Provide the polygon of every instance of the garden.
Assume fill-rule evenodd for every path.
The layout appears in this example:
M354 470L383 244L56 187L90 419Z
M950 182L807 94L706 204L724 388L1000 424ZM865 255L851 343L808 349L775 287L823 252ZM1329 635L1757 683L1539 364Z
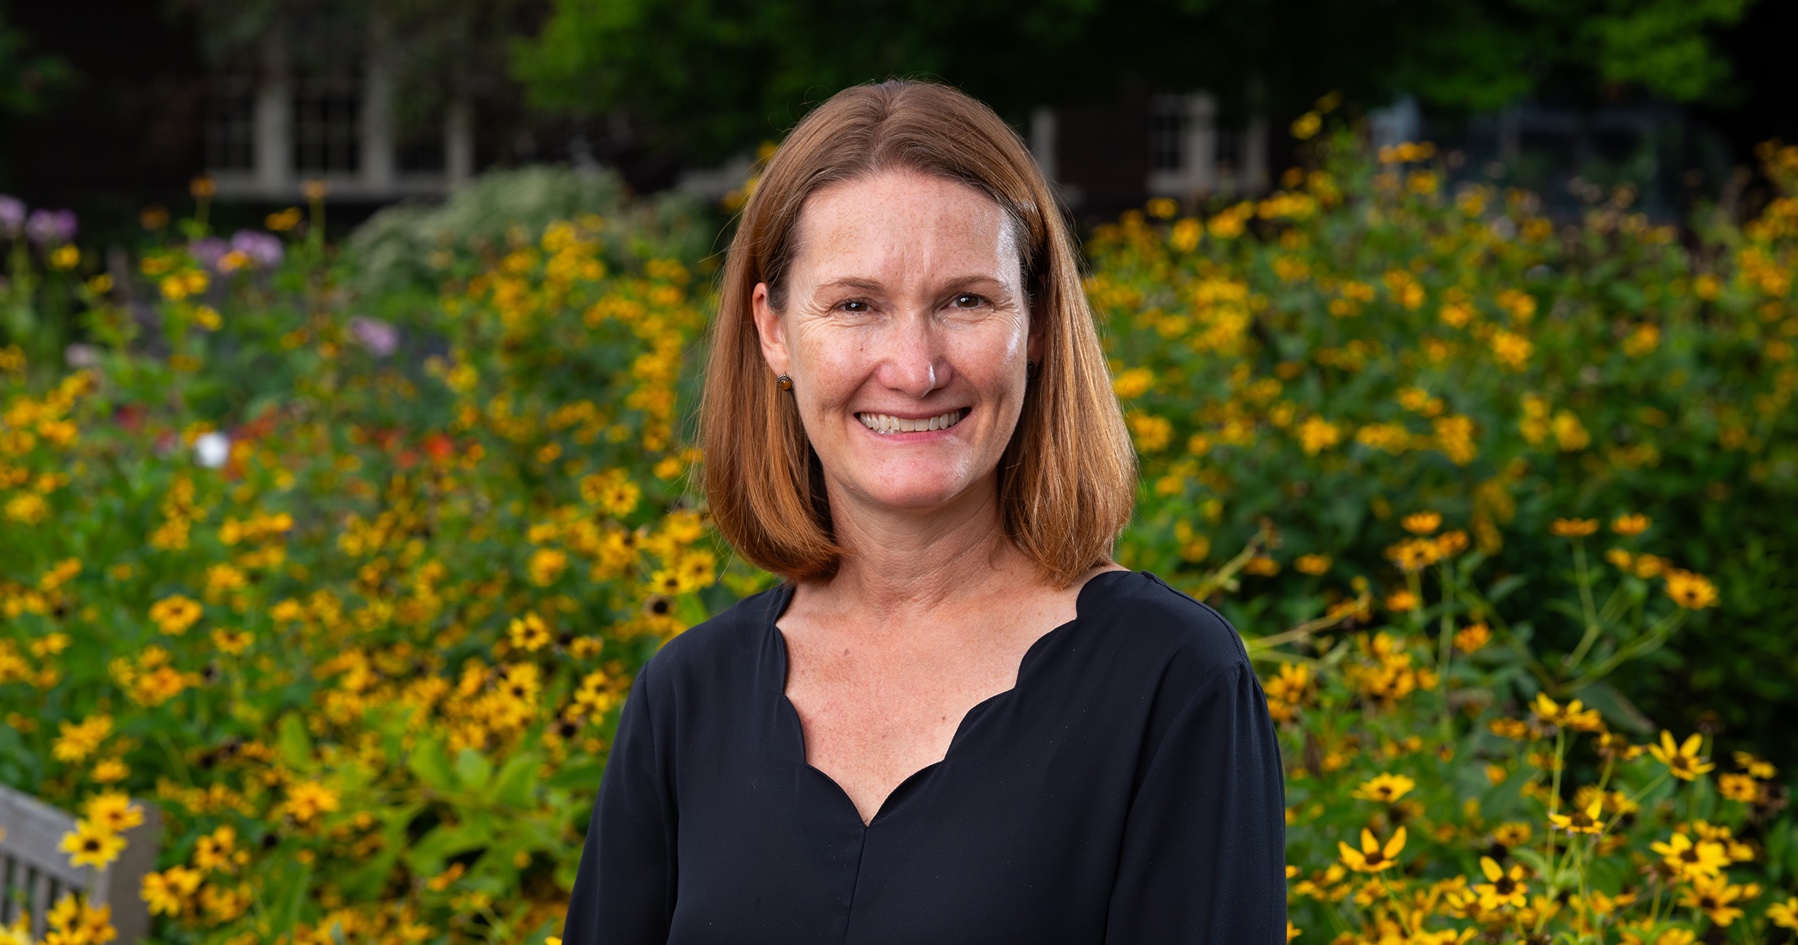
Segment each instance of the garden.
M207 181L179 211L144 210L141 249L122 261L82 245L75 218L0 197L0 782L80 815L62 847L78 866L115 863L147 803L162 814L156 863L139 888L158 944L541 943L558 936L609 741L635 671L663 642L773 580L736 559L708 528L690 422L725 217L682 197L633 197L605 173L541 168L488 175L441 206L386 210L341 242L326 240L324 193L233 234L215 231ZM1749 213L1705 209L1682 227L1649 221L1627 187L1595 195L1578 219L1548 219L1535 195L1465 179L1423 142L1371 150L1311 113L1304 159L1264 198L1192 207L1161 199L1087 233L1088 287L1142 465L1138 510L1117 557L1219 607L1243 633L1278 725L1287 776L1290 940L1306 943L1769 943L1798 941L1798 831L1790 808L1798 664L1787 643L1798 547L1798 146L1768 145L1758 154L1773 192ZM116 935L107 907L70 895L51 909L44 945L103 945ZM3 945L34 942L24 921L0 929Z

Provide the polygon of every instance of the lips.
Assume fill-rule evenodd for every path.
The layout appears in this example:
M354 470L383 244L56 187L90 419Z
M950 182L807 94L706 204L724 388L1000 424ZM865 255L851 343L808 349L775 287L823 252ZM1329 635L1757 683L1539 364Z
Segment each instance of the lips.
M939 415L923 418L905 418L884 414L867 412L857 413L857 419L870 430L883 435L902 433L923 432L946 429L954 426L968 415L970 408L960 408Z

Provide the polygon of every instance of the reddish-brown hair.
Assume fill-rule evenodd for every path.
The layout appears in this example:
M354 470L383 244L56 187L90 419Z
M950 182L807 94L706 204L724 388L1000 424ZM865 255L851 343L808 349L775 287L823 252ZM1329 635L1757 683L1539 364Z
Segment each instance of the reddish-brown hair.
M1006 534L1052 584L1064 588L1093 566L1107 561L1133 509L1137 465L1083 287L1073 243L1047 182L1019 136L986 105L948 86L910 80L846 88L805 116L771 158L743 211L724 269L699 417L704 486L713 517L723 535L747 560L792 581L833 577L845 552L835 540L822 472L790 393L781 392L760 350L751 307L754 287L765 281L779 311L801 211L808 196L825 186L889 170L906 170L970 185L997 201L1017 235L1030 314L1043 338L1040 370L1028 389L1020 419L998 468L1000 516Z

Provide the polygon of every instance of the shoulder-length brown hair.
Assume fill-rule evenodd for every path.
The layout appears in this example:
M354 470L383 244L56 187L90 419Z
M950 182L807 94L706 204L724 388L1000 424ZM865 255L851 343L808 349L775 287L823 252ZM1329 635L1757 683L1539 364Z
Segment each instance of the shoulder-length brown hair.
M806 199L821 187L888 170L908 170L970 185L994 198L1020 235L1020 258L1031 318L1039 319L1044 341L1039 372L1027 392L1020 419L998 468L1000 514L1006 535L1037 564L1040 575L1061 588L1109 557L1132 512L1137 466L1085 295L1072 240L1047 183L1019 136L985 105L948 86L912 80L845 88L807 115L772 156L745 207L727 254L699 416L704 487L713 517L726 540L753 563L795 582L833 577L846 551L835 541L822 472L791 395L780 390L760 350L750 304L755 286L765 281L778 311L794 252L797 221Z

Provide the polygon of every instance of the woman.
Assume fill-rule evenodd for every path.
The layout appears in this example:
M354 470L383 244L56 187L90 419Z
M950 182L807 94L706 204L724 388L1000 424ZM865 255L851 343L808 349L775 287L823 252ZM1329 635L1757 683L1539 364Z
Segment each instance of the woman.
M672 640L643 668L624 707L582 856L563 939L570 945L605 943L1093 943L1285 943L1282 765L1263 694L1235 631L1210 608L1109 558L1132 507L1135 465L1066 231L1047 185L1019 138L985 106L943 85L891 82L843 90L805 118L769 162L729 250L701 413L707 498L721 532L745 558L787 579Z

